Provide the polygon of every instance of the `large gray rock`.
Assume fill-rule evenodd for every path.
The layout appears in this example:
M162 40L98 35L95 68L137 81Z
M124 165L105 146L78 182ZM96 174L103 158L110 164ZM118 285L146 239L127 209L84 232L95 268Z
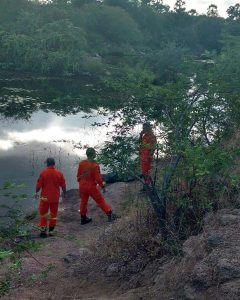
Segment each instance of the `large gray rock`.
M213 284L212 271L211 266L209 265L207 260L204 260L196 264L192 273L192 283L193 287L197 290L204 290L208 288Z
M72 264L74 264L81 261L82 258L83 260L83 257L91 256L92 255L92 251L88 250L90 249L84 248L80 248L78 251L78 253L70 253L68 254L63 258L65 263Z
M207 243L209 247L213 248L218 247L224 244L224 236L222 234L218 233L213 233L209 235L207 239Z
M237 280L228 282L221 285L219 289L219 294L221 295L222 299L237 300L239 300L240 298L240 279Z
M240 223L240 217L239 215L228 214L224 215L220 216L220 217L219 221L222 226L232 225L235 224Z
M235 278L240 278L240 263L239 258L229 257L226 254L226 258L222 258L218 261L216 269L218 282L223 283L227 281L237 279Z
M205 246L204 240L204 236L202 235L198 235L200 236L193 236L189 238L189 239L185 241L182 248L184 256L187 257L191 257L194 255L200 255L204 252L203 249Z

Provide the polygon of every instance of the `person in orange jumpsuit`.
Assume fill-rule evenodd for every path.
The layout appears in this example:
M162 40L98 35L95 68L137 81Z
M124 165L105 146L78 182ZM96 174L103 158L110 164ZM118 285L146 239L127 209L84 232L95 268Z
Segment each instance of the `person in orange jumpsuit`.
M92 148L88 148L86 152L87 160L82 160L79 164L77 175L77 179L79 183L80 204L81 224L82 225L86 224L92 221L92 219L87 217L87 206L89 197L91 197L98 205L102 210L108 217L108 221L112 221L115 217L110 206L108 204L99 190L98 186L105 190L105 184L102 179L100 172L100 168L96 161L94 160L96 156L96 151Z
M41 189L39 208L40 220L40 226L41 230L40 237L47 237L48 213L50 209L49 232L49 236L53 235L53 232L57 222L57 217L59 201L60 193L60 187L62 188L63 194L63 198L67 197L66 196L66 185L65 181L64 176L61 172L55 169L55 160L52 158L47 158L46 162L47 166L41 173L37 181L35 198L38 199L38 193Z
M142 175L146 184L148 184L152 183L152 178L150 174L153 158L154 152L156 148L157 141L152 129L151 125L148 123L144 123L143 125L143 129L140 134L140 138L139 140L140 146L139 157L140 155L141 169Z

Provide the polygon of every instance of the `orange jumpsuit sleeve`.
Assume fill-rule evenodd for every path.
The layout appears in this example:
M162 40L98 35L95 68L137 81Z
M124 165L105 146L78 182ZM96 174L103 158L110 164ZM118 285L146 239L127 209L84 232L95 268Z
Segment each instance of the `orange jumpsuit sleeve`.
M104 186L103 183L102 177L100 172L100 168L98 164L96 164L96 166L94 168L94 175L96 183L100 185L99 186L103 187Z

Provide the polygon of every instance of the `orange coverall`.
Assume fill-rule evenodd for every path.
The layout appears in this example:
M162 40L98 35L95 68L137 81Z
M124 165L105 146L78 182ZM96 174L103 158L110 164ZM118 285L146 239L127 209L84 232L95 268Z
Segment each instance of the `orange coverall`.
M95 162L87 160L83 160L79 164L77 175L77 179L79 183L80 203L80 214L82 215L86 215L87 213L87 207L89 196L93 198L93 199L106 214L112 210L110 206L109 206L100 192L97 187L97 183L100 187L103 187L103 181L101 176L100 171L99 165Z
M150 174L151 166L153 159L153 152L155 148L156 144L156 138L153 133L144 133L141 138L140 143L140 152L141 170L146 184L150 184L152 180Z
M40 201L39 205L40 223L40 227L46 227L48 219L47 216L50 208L50 216L49 227L54 227L56 224L60 193L60 187L62 188L66 187L65 179L63 175L60 171L56 170L54 166L49 166L41 172L37 182L36 188L41 189Z

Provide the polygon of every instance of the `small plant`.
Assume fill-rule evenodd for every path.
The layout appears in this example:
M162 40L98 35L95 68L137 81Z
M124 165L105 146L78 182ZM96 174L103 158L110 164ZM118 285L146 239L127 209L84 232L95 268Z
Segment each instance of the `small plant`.
M10 288L10 283L11 279L9 274L5 274L4 278L1 280L0 281L0 296L3 296L9 292Z
M55 269L55 265L51 263L50 262L44 271L43 270L40 276L41 281L42 280L46 280L48 277L50 272L51 272Z
M20 242L15 245L13 249L15 250L13 251L20 253L26 250L30 250L37 251L41 249L42 245L42 243L38 241L30 240L28 240L24 241L24 240Z
M7 257L9 257L13 255L15 253L13 251L9 250L0 249L0 261Z

